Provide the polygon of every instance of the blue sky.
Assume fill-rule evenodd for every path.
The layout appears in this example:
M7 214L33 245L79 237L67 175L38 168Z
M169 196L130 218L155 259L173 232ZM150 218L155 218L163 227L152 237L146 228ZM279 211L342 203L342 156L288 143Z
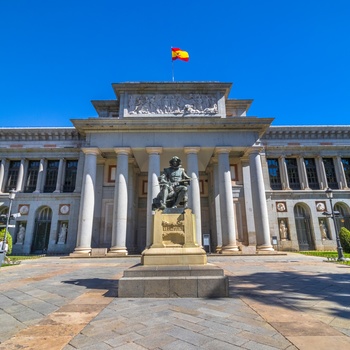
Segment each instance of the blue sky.
M254 99L249 116L276 118L272 125L350 125L350 0L218 0L214 1L178 0L121 1L113 0L0 0L0 127L51 126L72 126L70 120L97 116L90 101L116 98L110 84L129 81L171 81L172 77L170 47L178 47L189 52L190 62L174 62L175 81L220 81L234 83L229 97Z

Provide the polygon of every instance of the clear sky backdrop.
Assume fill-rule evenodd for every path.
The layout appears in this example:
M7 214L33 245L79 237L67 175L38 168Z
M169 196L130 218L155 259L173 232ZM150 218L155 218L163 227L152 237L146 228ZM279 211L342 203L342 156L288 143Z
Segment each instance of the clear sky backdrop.
M174 61L175 81L217 81L234 83L229 98L255 99L248 115L260 117L275 117L274 125L339 125L350 124L350 0L342 0L151 0L0 0L0 127L53 126L72 126L70 119L93 117L97 115L89 101L115 98L111 83L134 81L172 81L171 47L178 47L190 53L190 62Z

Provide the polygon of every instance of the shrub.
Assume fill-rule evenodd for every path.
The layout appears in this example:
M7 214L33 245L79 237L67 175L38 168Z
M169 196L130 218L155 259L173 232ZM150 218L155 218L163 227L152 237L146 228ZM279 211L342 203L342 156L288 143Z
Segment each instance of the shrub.
M350 253L350 231L344 227L342 227L339 233L340 242L344 252L346 253Z
M6 238L6 242L8 245L8 250L7 254L11 254L12 250L12 237L8 231L7 232ZM6 230L5 228L0 231L0 240L1 242L4 238L4 234L5 235Z

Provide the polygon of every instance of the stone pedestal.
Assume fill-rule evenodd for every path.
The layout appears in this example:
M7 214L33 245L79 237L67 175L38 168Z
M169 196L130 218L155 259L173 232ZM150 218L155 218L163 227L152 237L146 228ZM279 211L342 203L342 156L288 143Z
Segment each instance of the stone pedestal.
M184 211L180 208L173 209L157 210L154 216L153 227L153 245L142 253L141 264L146 265L203 265L207 263L207 258L205 250L198 246L196 239L195 220L194 215L189 208Z
M141 264L124 271L123 277L119 280L118 297L156 297L161 298L184 297L228 297L228 279L224 275L223 270L213 265L207 264L207 258L205 250L200 247L196 241L195 218L190 209L175 209L157 210L154 216L153 227L153 245L142 253Z

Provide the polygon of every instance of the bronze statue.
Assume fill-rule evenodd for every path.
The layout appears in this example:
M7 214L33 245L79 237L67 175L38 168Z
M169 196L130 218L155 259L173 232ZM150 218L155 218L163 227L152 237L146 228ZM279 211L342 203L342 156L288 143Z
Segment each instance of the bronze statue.
M184 209L188 208L187 207L187 203L188 199L187 194L187 187L190 183L191 178L186 174L185 170L181 166L181 160L177 156L173 156L169 162L170 163L170 167L164 169L163 173L158 177L160 188L160 192L157 196L153 201L153 209L177 208L179 205L183 205Z

